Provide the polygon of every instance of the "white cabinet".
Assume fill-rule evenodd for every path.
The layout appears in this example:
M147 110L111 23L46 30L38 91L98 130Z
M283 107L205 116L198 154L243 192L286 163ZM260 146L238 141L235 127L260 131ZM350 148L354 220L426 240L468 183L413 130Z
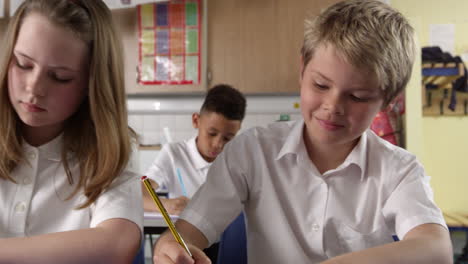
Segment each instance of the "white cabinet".
M162 2L166 2L169 0L103 0L107 5L110 9L118 9L134 7L138 5L149 3ZM21 3L25 1L23 0L10 0L9 3L10 3L9 8L10 6L10 16L12 16ZM6 1L0 1L0 17L3 17L4 13L3 10L5 2Z
M166 2L169 0L103 0L108 6L111 9L117 9L134 7L137 5L139 5L149 3L162 2Z

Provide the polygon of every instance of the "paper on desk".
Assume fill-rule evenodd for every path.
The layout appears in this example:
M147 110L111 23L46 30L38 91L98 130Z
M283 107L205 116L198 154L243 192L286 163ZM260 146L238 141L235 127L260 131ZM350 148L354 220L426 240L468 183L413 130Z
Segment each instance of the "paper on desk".
M144 212L144 218L147 219L153 219L155 220L164 219L164 218L161 213L155 212ZM169 215L171 219L172 220L174 221L178 219L180 217L177 215Z

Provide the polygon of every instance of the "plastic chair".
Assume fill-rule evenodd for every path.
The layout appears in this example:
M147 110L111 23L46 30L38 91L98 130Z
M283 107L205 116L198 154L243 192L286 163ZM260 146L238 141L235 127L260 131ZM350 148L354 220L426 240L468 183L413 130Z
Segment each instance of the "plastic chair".
M220 240L219 247L217 262L216 264L247 264L247 251L246 232L244 216L242 212L226 229L223 233Z
M132 264L145 264L145 256L144 252L145 244L145 240L143 239L141 246L137 254L132 262Z

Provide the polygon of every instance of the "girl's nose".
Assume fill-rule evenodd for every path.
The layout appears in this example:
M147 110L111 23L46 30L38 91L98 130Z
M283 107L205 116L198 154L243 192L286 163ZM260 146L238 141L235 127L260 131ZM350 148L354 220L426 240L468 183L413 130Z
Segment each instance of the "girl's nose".
M30 93L35 96L42 97L46 95L46 89L44 81L41 76L41 72L37 70L38 71L31 71L27 78L26 89Z

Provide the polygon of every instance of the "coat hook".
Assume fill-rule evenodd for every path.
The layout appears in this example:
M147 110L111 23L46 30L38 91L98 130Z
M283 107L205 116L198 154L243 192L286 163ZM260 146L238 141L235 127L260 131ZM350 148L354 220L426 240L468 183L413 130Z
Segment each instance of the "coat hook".
M441 99L439 104L440 110L440 115L444 115L444 101L445 100Z
M464 101L464 114L467 115L468 113L468 101L466 98Z

